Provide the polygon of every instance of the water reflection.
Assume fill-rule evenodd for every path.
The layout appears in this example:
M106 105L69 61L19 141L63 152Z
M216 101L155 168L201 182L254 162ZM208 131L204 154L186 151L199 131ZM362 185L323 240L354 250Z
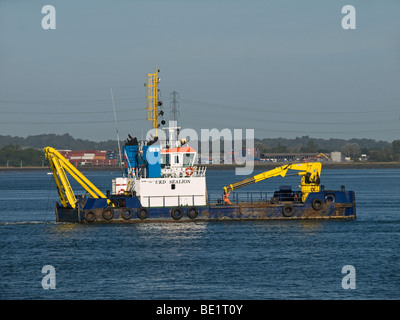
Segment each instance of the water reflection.
M299 223L300 229L306 234L316 234L317 231L322 231L323 227L323 221L317 220L304 220Z
M208 222L198 222L178 223L170 222L168 223L140 223L136 224L136 229L142 233L153 234L157 234L158 236L168 240L175 239L193 239L197 238L202 237L207 228Z

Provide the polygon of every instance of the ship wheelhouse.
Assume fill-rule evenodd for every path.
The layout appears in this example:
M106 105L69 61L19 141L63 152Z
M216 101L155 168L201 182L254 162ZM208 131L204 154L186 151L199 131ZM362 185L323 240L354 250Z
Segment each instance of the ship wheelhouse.
M138 197L143 207L162 207L169 206L173 207L186 206L203 206L207 204L206 178L206 167L197 166L197 151L189 145L186 139L178 140L176 135L179 131L179 127L174 126L162 129L168 134L162 134L160 139L155 139L147 141L138 141L134 138L130 140L135 142L132 144L129 140L123 148L123 156L125 160L125 168L124 177L113 179L113 194L117 195L134 196Z

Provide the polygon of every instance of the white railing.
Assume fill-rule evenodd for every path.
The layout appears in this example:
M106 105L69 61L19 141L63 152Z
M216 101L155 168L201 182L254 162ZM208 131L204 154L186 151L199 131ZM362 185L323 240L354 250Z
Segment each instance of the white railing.
M202 166L197 166L177 167L165 166L165 167L161 169L161 173L162 177L181 177L179 178L186 177L204 177L206 173L206 167Z

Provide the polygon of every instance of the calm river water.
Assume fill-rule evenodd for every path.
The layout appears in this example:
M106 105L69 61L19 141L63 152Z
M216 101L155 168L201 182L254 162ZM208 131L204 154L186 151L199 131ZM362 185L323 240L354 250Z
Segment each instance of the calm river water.
M54 204L58 199L53 179L44 171L0 172L0 299L190 299L244 299L248 300L285 299L400 299L400 169L359 169L323 170L322 183L329 189L339 189L342 184L356 193L357 219L350 221L276 221L165 223L109 224L80 225L55 223ZM210 194L221 194L222 186L244 178L228 170L208 170L207 185ZM299 185L298 177L289 177L284 179L276 178L250 186L246 189L272 191L282 185ZM111 189L111 180L118 172L86 172L86 176L102 190ZM42 288L42 268L46 265L54 266L56 288L47 290ZM355 289L344 289L342 282L346 274L341 272L344 266L352 266ZM79 193L79 188L75 185L74 190Z

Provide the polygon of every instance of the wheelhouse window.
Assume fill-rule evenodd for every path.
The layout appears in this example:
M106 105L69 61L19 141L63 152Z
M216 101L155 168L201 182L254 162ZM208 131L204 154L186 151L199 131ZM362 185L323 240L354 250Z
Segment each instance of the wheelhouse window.
M183 165L186 166L191 166L195 163L194 162L195 153L186 153L185 155L184 153L183 160Z

